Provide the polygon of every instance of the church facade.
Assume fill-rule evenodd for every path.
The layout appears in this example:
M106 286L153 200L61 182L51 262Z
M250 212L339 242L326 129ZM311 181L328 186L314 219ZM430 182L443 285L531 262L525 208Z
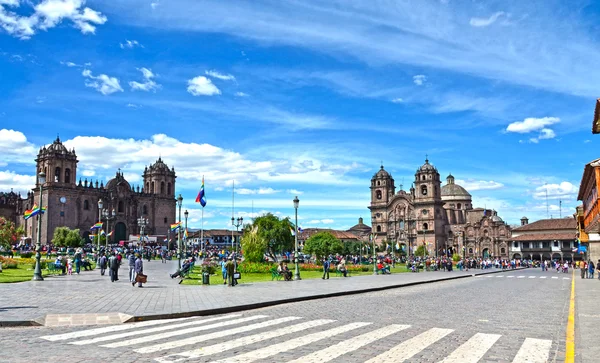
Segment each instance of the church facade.
M141 233L138 218L143 217L149 221L144 230L144 234L167 234L170 224L176 221L175 181L176 177L174 169L170 169L160 158L153 164L145 168L143 175L143 186L131 187L121 171L117 171L114 177L105 184L101 181L81 180L77 181L77 158L75 150L68 150L58 137L50 146L41 148L36 159L36 187L24 198L13 193L2 193L5 201L4 208L0 208L0 213L24 228L27 237L31 238L34 243L37 239L37 216L25 221L23 213L35 204L39 204L40 185L39 174L44 171L46 178L41 190L43 206L48 208L42 219L41 230L42 244L50 243L56 227L64 226L74 229L79 229L84 238L89 239L91 226L101 220L106 234L113 232L111 242L116 243L129 239L129 235ZM110 212L114 211L115 216L109 221L100 213L99 204L102 199L102 208Z
M371 212L372 232L378 243L386 242L393 246L399 246L401 250L412 255L420 245L424 245L430 256L439 256L456 253L468 257L492 257L509 258L510 227L497 215L496 211L473 207L471 195L461 186L455 183L454 177L450 174L446 180L446 185L442 186L439 171L426 159L424 164L416 171L413 185L408 192L401 189L397 193L392 175L382 167L371 179L371 202L369 208Z

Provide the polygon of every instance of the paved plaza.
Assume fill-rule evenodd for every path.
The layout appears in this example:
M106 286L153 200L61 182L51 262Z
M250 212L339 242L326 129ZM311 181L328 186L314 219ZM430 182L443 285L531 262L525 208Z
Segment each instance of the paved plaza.
M500 273L344 296L289 303L246 311L200 317L154 320L125 324L86 326L66 326L5 328L14 339L0 341L0 351L11 349L20 353L10 362L28 362L44 352L60 351L60 355L45 354L46 362L62 362L67 355L70 362L301 362L454 362L458 363L479 362L563 362L565 355L565 342L568 305L573 275L528 269ZM392 277L401 280L444 277L453 273L433 273L354 277L349 279L317 280L296 282L296 291L304 284L314 290L326 290L328 285L342 285ZM237 288L211 287L206 290L223 291L232 294L261 285L255 284ZM283 296L292 283L263 283ZM178 286L174 288L204 290L202 286ZM600 283L590 279L586 284ZM581 363L595 360L576 360Z

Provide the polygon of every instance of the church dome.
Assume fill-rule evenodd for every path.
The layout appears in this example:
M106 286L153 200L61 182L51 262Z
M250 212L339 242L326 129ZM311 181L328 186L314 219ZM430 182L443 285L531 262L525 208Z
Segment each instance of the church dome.
M503 222L502 218L497 215L495 215L492 217L492 221L495 222Z
M419 169L420 172L427 172L436 171L436 168L432 165L430 164L428 159L426 157L425 163Z
M124 177L122 173L118 171L115 177L108 181L105 187L105 189L110 189L115 188L118 186L123 186L130 190L131 188L130 184L127 181Z
M456 182L454 178L451 173L447 178L447 184L441 187L441 197L457 197L461 199L471 199L471 195L466 189L459 185L454 183ZM460 198L464 196L466 198Z
M391 178L391 175L385 170L383 165L381 165L380 169L373 177L373 179L380 179Z
M68 153L68 152L67 148L63 145L59 137L57 135L57 139L47 148L47 151L54 153Z

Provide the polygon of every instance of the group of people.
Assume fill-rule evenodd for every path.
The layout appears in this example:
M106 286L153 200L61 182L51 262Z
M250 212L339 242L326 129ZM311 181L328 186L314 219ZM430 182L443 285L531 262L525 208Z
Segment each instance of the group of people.
M580 261L579 263L579 267L581 271L581 277L582 279L586 278L593 279L594 277L595 270L596 266L600 265L600 260L598 260L598 262L595 266L594 263L590 260L588 261ZM600 271L598 274L598 278L600 279Z
M146 276L143 273L143 264L142 255L139 253L131 250L127 252L126 257L129 269L129 281L134 287L136 282L138 283L138 287L143 287L142 282ZM103 276L108 268L111 282L119 281L118 272L123 259L121 254L114 251L112 251L109 258L102 252L98 261L101 275Z
M234 254L230 254L228 258L223 257L221 263L221 269L223 280L224 285L227 285L231 287L238 284L237 280L234 275L237 273L236 268L236 263L234 260Z
M62 254L58 254L54 263L55 268L60 270L63 275L67 274L72 275L74 271L78 276L82 268L87 271L91 270L91 265L90 261L85 258L83 250L80 248L77 249L72 257L68 256L62 256Z

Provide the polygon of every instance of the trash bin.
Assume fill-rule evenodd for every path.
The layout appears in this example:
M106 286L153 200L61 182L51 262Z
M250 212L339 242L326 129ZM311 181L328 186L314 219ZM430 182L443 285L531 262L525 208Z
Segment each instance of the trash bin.
M208 272L204 272L202 275L202 284L205 285L210 285L210 274Z

